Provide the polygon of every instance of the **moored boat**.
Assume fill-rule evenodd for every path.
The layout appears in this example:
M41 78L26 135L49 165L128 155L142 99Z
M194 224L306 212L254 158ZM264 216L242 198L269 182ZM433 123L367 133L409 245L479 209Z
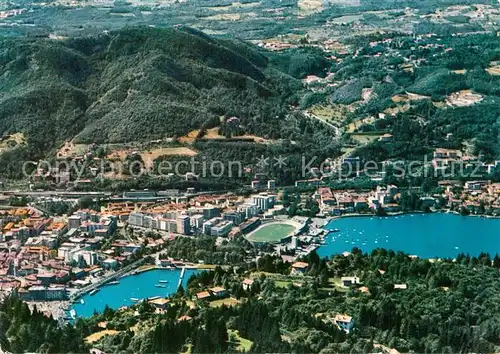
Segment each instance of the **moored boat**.
M94 289L88 293L90 294L88 295L92 295L91 296L97 293L99 290L98 288Z

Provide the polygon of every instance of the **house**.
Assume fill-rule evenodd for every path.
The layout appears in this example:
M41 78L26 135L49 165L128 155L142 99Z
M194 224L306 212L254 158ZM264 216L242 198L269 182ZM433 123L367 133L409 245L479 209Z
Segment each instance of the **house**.
M196 299L199 300L208 300L211 296L211 294L207 291L203 291L196 294Z
M302 262L294 262L296 263L292 264L292 269L291 274L303 274L307 271L308 265L308 263Z
M345 287L349 287L356 284L360 284L360 278L355 276L351 276L353 277L342 277L341 280L343 286Z
M363 286L359 288L359 291L363 293L369 294L370 292L368 287L364 286Z
M214 287L209 289L209 291L214 295L212 296L218 297L222 297L228 295L228 293L226 289L222 287Z
M152 305L155 308L161 310L165 310L168 306L169 300L164 298L156 298L158 299L149 300L148 303Z
M334 322L337 326L339 329L344 330L347 334L351 331L354 326L354 322L351 316L339 314L338 313L334 319Z
M392 135L392 134L387 133L380 136L378 140L382 142L388 142L392 141L393 136Z
M106 270L110 270L110 269L114 270L118 268L119 264L117 260L112 258L107 258L109 259L105 259L102 263L102 267Z
M167 267L171 266L171 262L170 259L166 258L160 258L159 260L161 268L162 267Z
M460 150L437 148L433 153L433 158L436 159L456 159L462 156L462 154Z
M420 201L422 202L422 206L427 207L432 207L436 204L436 200L432 197L420 197Z
M176 320L178 321L176 322L189 321L193 318L187 315L184 315L180 317Z
M396 290L400 289L398 290L403 290L407 289L407 284L394 284L394 289Z
M479 191L481 190L488 185L488 181L469 181L465 182L464 188L469 191Z
M246 279L243 280L242 285L243 289L246 291L250 290L254 282L254 280L246 278Z

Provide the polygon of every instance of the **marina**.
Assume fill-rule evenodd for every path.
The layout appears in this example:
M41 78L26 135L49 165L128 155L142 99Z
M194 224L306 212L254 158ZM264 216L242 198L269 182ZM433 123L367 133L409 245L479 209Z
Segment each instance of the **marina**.
M325 257L351 251L355 246L365 252L369 252L377 248L384 248L403 252L425 258L455 258L459 252L477 256L482 252L488 252L492 256L496 253L500 253L500 219L493 219L474 217L467 217L444 213L434 213L432 214L409 214L386 217L365 216L341 218L330 221L324 228L329 231L324 243L317 250L318 255Z
M176 292L179 284L181 284L185 287L190 276L200 271L196 269L183 269L155 269L133 274L120 278L119 284L97 288L98 292L93 295L89 293L81 297L84 302L78 302L71 305L70 310L75 310L76 317L88 317L93 315L94 311L102 312L106 305L113 309L117 309L123 306L130 306L144 299L150 299L156 297L165 297Z

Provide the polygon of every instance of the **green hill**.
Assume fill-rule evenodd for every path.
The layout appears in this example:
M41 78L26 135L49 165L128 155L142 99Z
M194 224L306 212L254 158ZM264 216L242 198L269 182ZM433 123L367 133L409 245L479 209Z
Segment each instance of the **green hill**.
M123 142L181 136L192 130L219 125L221 116L236 116L240 118L243 133L275 138L281 137L280 119L289 111L289 105L297 102L296 93L302 89L301 83L269 64L268 58L252 46L240 41L217 40L190 28L168 29L157 29L141 27L123 30L100 36L57 41L44 38L32 39L3 39L0 63L0 134L20 132L27 136L29 145L37 152L47 152L65 140L75 138L77 142Z

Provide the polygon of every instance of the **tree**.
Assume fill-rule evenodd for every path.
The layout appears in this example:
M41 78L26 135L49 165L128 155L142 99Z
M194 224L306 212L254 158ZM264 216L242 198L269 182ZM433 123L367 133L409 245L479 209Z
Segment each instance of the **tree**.
M78 201L78 207L81 209L87 209L91 208L94 204L94 203L93 199L89 196L82 196Z

